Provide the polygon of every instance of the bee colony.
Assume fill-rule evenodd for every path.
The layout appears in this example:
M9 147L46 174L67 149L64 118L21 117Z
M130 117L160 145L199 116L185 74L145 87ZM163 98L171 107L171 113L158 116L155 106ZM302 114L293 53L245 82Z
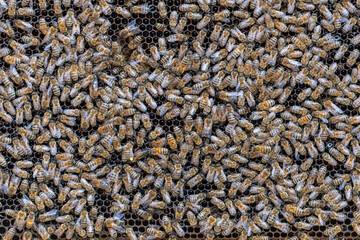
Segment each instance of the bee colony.
M360 82L360 1L354 0L128 0L0 0L0 220L0 235L4 240L19 239L188 239L317 239L358 239L360 234L360 143Z

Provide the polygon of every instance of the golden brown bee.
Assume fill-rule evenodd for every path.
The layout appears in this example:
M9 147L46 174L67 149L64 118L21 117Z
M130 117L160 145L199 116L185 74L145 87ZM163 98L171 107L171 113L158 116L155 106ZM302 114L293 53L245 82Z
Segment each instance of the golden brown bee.
M211 20L211 16L209 15L205 15L197 24L196 28L199 30L203 29L204 28L209 24Z
M157 8L159 12L161 18L165 18L167 14L166 5L163 1L160 1L158 4Z
M11 229L10 227L4 235L3 238L5 240L12 240L16 232L15 228L14 227L11 227Z
M130 12L125 6L123 7L120 6L115 8L115 12L125 18L129 18L131 17L131 13Z
M166 25L159 23L158 22L155 26L156 29L163 32L166 31L167 27Z
M324 233L325 236L335 235L341 232L341 228L340 225L336 225L335 227L331 227L325 230Z

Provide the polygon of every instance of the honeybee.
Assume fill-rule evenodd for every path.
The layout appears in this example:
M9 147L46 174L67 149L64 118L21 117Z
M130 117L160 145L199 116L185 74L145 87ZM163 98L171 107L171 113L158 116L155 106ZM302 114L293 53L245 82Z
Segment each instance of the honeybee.
M328 228L324 231L324 235L327 236L333 236L341 232L341 228L340 225L335 225L337 226Z
M11 229L10 227L4 235L3 238L5 240L12 240L15 235L16 231L14 227L11 227Z
M169 25L171 29L175 29L174 28L177 24L179 14L177 13L179 12L173 11L170 14L169 21Z
M125 39L130 37L138 33L139 32L139 28L136 26L135 25L135 21L131 21L126 27L119 32L119 34L120 38Z
M149 8L148 4L142 4L144 5L132 6L130 9L131 12L137 14L144 14L144 15L148 13L150 10L150 6Z
M161 0L158 4L157 9L158 7L159 14L161 18L165 18L167 15L166 4L162 1Z
M115 12L125 18L130 18L131 16L131 14L129 10L124 6L124 7L119 6L115 8Z
M350 67L354 65L356 60L360 55L360 52L356 49L352 51L346 62L346 65Z

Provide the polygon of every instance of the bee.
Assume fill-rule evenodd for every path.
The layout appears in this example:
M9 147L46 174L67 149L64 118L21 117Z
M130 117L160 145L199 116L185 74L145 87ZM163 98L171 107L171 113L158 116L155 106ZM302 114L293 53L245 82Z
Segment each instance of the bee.
M144 5L132 6L130 9L131 12L135 14L144 14L144 15L148 13L150 10L150 6L149 8L148 4L142 4Z
M11 65L16 65L21 63L21 59L17 57L13 56L5 56L4 59L5 62Z
M24 232L22 236L22 239L24 240L28 240L32 239L32 233L28 230Z
M210 15L206 15L197 23L196 28L199 30L204 29L210 22L211 21L211 17Z
M146 230L149 235L154 236L158 238L164 238L165 236L165 232L164 232L160 230L158 230L154 228L150 227L151 228L147 228L147 230Z
M136 20L132 21L123 29L119 32L119 35L121 39L125 39L130 37L138 33L139 32L139 28L135 25L135 21Z
M125 6L121 7L120 6L115 8L115 13L119 14L120 15L125 18L129 18L131 17L131 13L130 12Z
M18 10L18 14L21 16L31 16L35 14L35 10L31 9L33 8L27 7L23 7L25 8L19 8Z
M64 224L61 224L59 228L56 230L55 229L54 235L55 235L60 238L65 232L68 228L68 225L63 223Z
M155 130L151 132L149 136L149 139L152 140L153 140L165 133L165 131L159 126L158 126L154 129Z
M12 240L15 235L16 231L14 227L11 227L11 229L10 227L4 235L3 238L5 240Z
M156 25L155 23L155 28L158 30L163 32L167 30L167 26L163 24L159 23L157 23Z
M9 21L10 20L6 20L6 23L2 22L0 22L0 25L3 30L9 37L13 38L15 34L15 33ZM1 48L3 49L1 50L6 52L6 51L10 49L5 48Z
M33 28L33 25L27 22L26 22L18 19L14 21L14 24L16 27L28 32Z
M335 225L337 226L328 228L324 231L324 235L327 236L333 236L341 232L341 228L340 225Z
M11 24L8 19L6 22L0 22L0 26L6 34L7 35L12 38L15 36L15 33L12 27L11 28Z
M98 214L94 227L95 232L101 232L103 228L105 219L104 216L105 215L100 214L99 216Z
M25 211L21 210L17 213L17 216L16 216L14 224L18 230L23 230L23 229L25 225L25 219L27 215Z
M347 160L344 165L345 168L349 170L352 170L354 168L355 158L356 158L355 155L351 154L350 154Z
M41 10L45 10L47 6L47 4L45 0L39 0L39 6Z
M133 229L131 228L127 228L126 227L125 232L127 236L130 240L134 240L138 239Z
M161 18L165 18L167 15L166 4L162 1L161 0L158 4L157 9L158 7L159 14Z
M171 29L174 29L177 24L179 15L178 12L174 11L173 10L170 14L169 21L169 25Z
M350 67L354 65L355 63L355 62L360 55L360 52L356 49L352 51L346 62L346 65Z
M9 48L5 47L3 48L1 48L0 51L0 56L3 57L7 55L10 55L11 54L11 50ZM0 25L1 27L1 22ZM15 68L14 70L16 70Z

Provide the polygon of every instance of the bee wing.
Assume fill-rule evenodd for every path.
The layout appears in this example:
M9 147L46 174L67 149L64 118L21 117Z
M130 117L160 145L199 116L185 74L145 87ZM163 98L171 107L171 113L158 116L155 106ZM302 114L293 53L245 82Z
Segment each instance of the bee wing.
M96 52L92 55L95 56L103 56L103 53L97 52Z
M7 4L4 0L0 0L0 6L5 9L7 10L8 9L8 5Z
M56 127L55 133L55 137L59 138L60 140L61 136L61 130L57 128Z
M250 237L252 232L251 233L251 228L249 227L248 226L247 230L244 231L248 233L248 237ZM245 228L244 227L244 229L245 229Z
M319 119L326 123L328 123L328 120L326 118L320 117L319 118Z
M208 234L207 233L209 230L206 229L208 224L206 221L205 223L200 229L200 233Z
M339 190L343 190L347 182L342 183L339 187Z
M29 204L31 201L29 197L27 195L23 194L23 196L22 200L25 205Z
M323 220L319 215L318 217L319 221L322 226L325 224Z
M27 86L28 87L32 88L33 86L31 82L27 79L24 79L25 82ZM36 80L31 77L32 79L31 80L36 82Z
M134 31L132 30L136 29L136 22L137 21L133 20L130 22L129 23L125 28L129 30L127 31Z
M10 65L10 69L9 69L12 74L15 75L19 75L19 74L16 69L14 65Z
M149 235L149 237L148 235L146 239L148 240L152 240L158 238L155 236Z
M295 159L299 159L299 153L295 148Z
M335 116L338 115L343 114L343 112L340 108L335 105L334 104L334 109L333 113Z
M66 72L65 72L63 76L64 76L64 80L66 81L70 81L71 77L71 69L70 69Z
M0 32L2 32L6 33L6 30L0 27Z
M334 234L329 236L329 240L331 240L335 238L337 234Z
M327 127L327 132L332 136L334 136L334 132L328 128Z
M52 43L51 43L47 45L46 45L44 49L46 51L50 50L52 46Z
M80 225L80 222L82 219L83 218L81 214L80 217L77 219L76 224L79 225Z
M12 24L11 23L9 20L6 20L6 25L7 23L8 27L11 27Z
M218 60L220 56L220 51L216 52L209 57L212 58L214 62L218 62Z
M220 20L222 21L220 22L229 23L232 21L228 18L224 18Z
M113 136L112 136L109 141L108 146L111 146L113 141Z
M180 197L183 198L184 198L184 190L183 186L180 190Z
M291 59L289 59L290 64L295 65L293 66L299 67L303 65L299 62L295 60Z
M48 31L45 36L42 42L41 43L42 46L43 44L48 42L50 40L50 36L51 32L49 31Z
M29 30L33 28L33 25L27 22L23 22L25 21L21 22L23 23L25 27Z
M7 179L3 185L3 190L5 194L8 194L8 188L10 180L10 178L7 178Z

